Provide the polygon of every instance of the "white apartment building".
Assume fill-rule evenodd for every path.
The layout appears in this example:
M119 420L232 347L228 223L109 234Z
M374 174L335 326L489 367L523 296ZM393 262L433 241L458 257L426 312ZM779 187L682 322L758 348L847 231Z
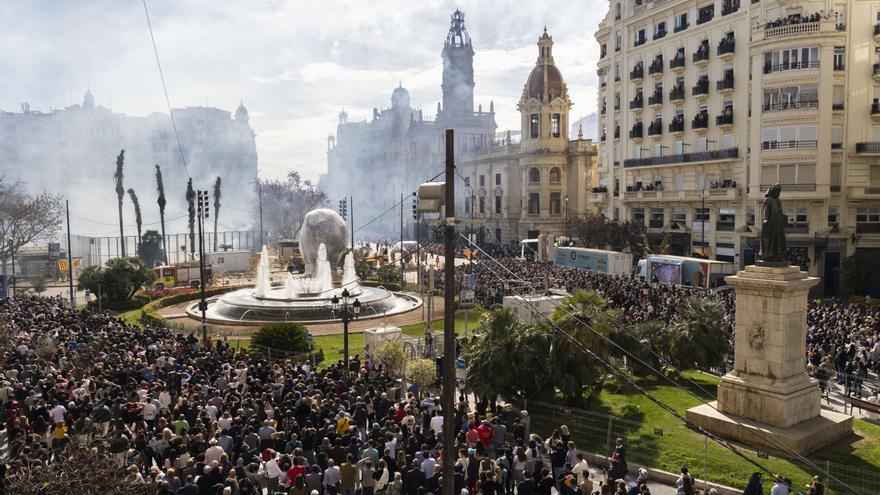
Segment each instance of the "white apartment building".
M703 254L743 266L754 262L758 249L758 231L764 194L772 183L782 183L782 200L788 216L790 259L824 281L818 292L833 296L839 292L841 260L861 249L880 255L880 80L880 1L690 0L611 0L608 13L595 34L600 45L599 76L599 148L595 174L601 187L588 197L592 209L614 218L644 222L653 241L666 240L673 254Z

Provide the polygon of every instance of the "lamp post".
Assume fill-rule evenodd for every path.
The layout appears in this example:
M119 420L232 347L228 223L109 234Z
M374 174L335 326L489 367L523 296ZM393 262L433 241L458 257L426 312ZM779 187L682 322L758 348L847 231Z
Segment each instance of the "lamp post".
M566 242L570 242L569 216L569 198L567 194L564 198L565 206L565 228Z
M14 244L12 239L8 239L7 244L9 251L11 259L12 281L12 290L10 298L14 298L16 289L15 271Z
M349 304L350 294L347 289L343 289L341 296L341 305L340 298L334 295L331 301L332 309L343 322L343 331L344 345L343 350L344 356L345 370L349 371L349 331L348 326L350 321L359 317L361 302L356 298L352 304Z

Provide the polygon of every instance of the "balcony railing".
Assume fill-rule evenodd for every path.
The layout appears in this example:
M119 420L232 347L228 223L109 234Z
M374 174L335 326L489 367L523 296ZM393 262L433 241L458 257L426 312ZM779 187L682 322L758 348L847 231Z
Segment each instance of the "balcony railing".
M814 192L816 189L816 183L800 183L798 184L779 184L782 188L783 193L788 192ZM761 184L760 186L761 192L766 192L774 184Z
M792 109L803 109L818 108L818 100L805 100L803 101L785 102L781 102L766 104L763 105L763 111L767 112L772 111L782 111Z
M856 222L856 233L880 233L880 223L872 222Z
M662 134L662 119L656 119L648 126L648 135L651 136L658 135Z
M708 78L700 78L697 83L692 89L692 93L694 96L703 95L707 95L709 91L709 83Z
M735 229L735 222L722 222L718 221L720 222L716 222L716 231L728 232L736 230Z
M664 224L664 220L662 219L650 219L649 222L649 228L655 228L660 229L658 228L663 228Z
M786 233L793 234L805 234L809 233L809 224L805 223L797 223L791 224L786 225L785 229Z
M819 60L809 60L811 61L792 62L774 65L770 64L764 64L764 74L768 74L791 70L812 69L819 68L820 64Z
M642 138L643 136L643 126L640 124L636 124L629 132L629 138L631 139Z
M639 38L637 37L634 41L634 46L637 47L642 45L646 43L647 41L647 37L643 37Z
M856 153L876 154L880 154L880 142L860 142L856 144Z
M697 114L692 121L692 129L704 129L708 128L708 124L709 120L708 115L709 114L701 112L702 113Z
M616 127L613 134L614 139L619 139L620 137L620 131L619 127Z
M808 22L806 23L801 23L785 25L773 27L768 27L764 29L764 39L770 38L807 34L821 31L821 22Z
M875 76L880 76L880 63L876 64L873 64L872 69L872 75Z
M670 90L669 97L670 101L684 100L685 96L685 90L683 85L679 85L674 87Z
M684 132L684 118L675 118L670 123L668 127L670 133Z
M730 90L734 89L734 77L731 73L730 75L726 75L723 79L716 82L716 91L723 91Z
M698 17L697 21L697 25L699 25L703 24L712 20L714 16L714 12L709 13L701 14Z
M686 63L685 56L681 54L673 58L670 62L670 69L684 68Z
M624 160L624 167L629 168L650 166L689 163L738 158L738 148L731 148L727 149L671 155L657 157L628 159Z
M731 54L735 53L735 40L731 38L723 38L719 43L717 50L717 53L719 56L727 54Z
M642 79L644 74L644 70L643 66L640 64L634 67L630 74L630 78L631 80L635 80Z
M685 22L674 27L674 32L677 33L682 31L688 28L689 27L689 23Z
M762 146L762 150L773 150L796 149L815 149L817 146L817 140L786 140L784 141L763 141Z
M728 0L723 3L721 14L724 16L734 13L738 11L740 6L740 0Z
M710 57L710 52L707 44L702 44L698 51L693 54L693 62L698 63L702 61L708 61Z
M733 125L733 113L732 112L726 115L722 114L723 115L716 116L716 126L729 125Z
M845 108L845 104L843 103L833 103L832 106L832 110L837 111L844 110ZM872 109L872 114L875 113ZM872 108L873 110L873 105Z
M643 108L644 104L644 99L641 93L639 93L630 103L630 109L639 109Z
M874 25L874 36L880 36L880 23L878 23Z
M657 105L662 104L663 99L662 98L662 93L658 91L653 94L653 95L649 97L648 102L649 106Z
M649 75L662 74L663 70L662 58L654 58L654 60L649 67Z
M653 39L656 40L660 39L666 36L667 35L667 31L665 30L661 30L654 34Z

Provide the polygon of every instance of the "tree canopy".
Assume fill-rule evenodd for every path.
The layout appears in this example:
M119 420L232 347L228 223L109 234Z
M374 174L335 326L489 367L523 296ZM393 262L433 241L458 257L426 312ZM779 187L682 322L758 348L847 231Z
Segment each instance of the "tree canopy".
M103 301L112 304L122 303L130 299L138 289L152 284L155 279L155 273L143 264L139 258L131 257L119 257L108 260L104 267L96 266L90 266L81 271L78 278L78 285L101 297Z
M272 232L273 238L285 238L292 239L297 236L304 220L304 216L310 211L323 205L326 200L326 194L316 188L315 184L308 180L303 179L297 171L289 171L285 179L281 180L261 180L259 185L262 189L262 213L265 230ZM259 217L255 211L255 223L259 225Z
M37 239L51 239L60 228L64 212L61 196L45 192L34 195L27 193L25 184L21 182L7 182L0 176L0 257L5 267L6 259L23 246ZM12 241L11 248L7 241Z

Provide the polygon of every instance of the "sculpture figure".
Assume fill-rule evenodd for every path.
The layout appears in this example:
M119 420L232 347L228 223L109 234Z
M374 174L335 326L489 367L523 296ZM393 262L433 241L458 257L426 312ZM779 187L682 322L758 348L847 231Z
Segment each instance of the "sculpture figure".
M305 275L310 278L315 276L318 249L321 244L325 244L327 260L332 260L331 265L333 275L337 276L336 262L347 245L347 227L345 222L336 211L329 209L317 209L309 212L305 215L299 239L299 248L305 264Z
M783 211L781 202L779 198L781 191L781 185L777 183L770 187L765 196L765 201L763 207L761 238L761 264L773 266L787 266L786 256L787 252L787 246L785 230L787 219Z

